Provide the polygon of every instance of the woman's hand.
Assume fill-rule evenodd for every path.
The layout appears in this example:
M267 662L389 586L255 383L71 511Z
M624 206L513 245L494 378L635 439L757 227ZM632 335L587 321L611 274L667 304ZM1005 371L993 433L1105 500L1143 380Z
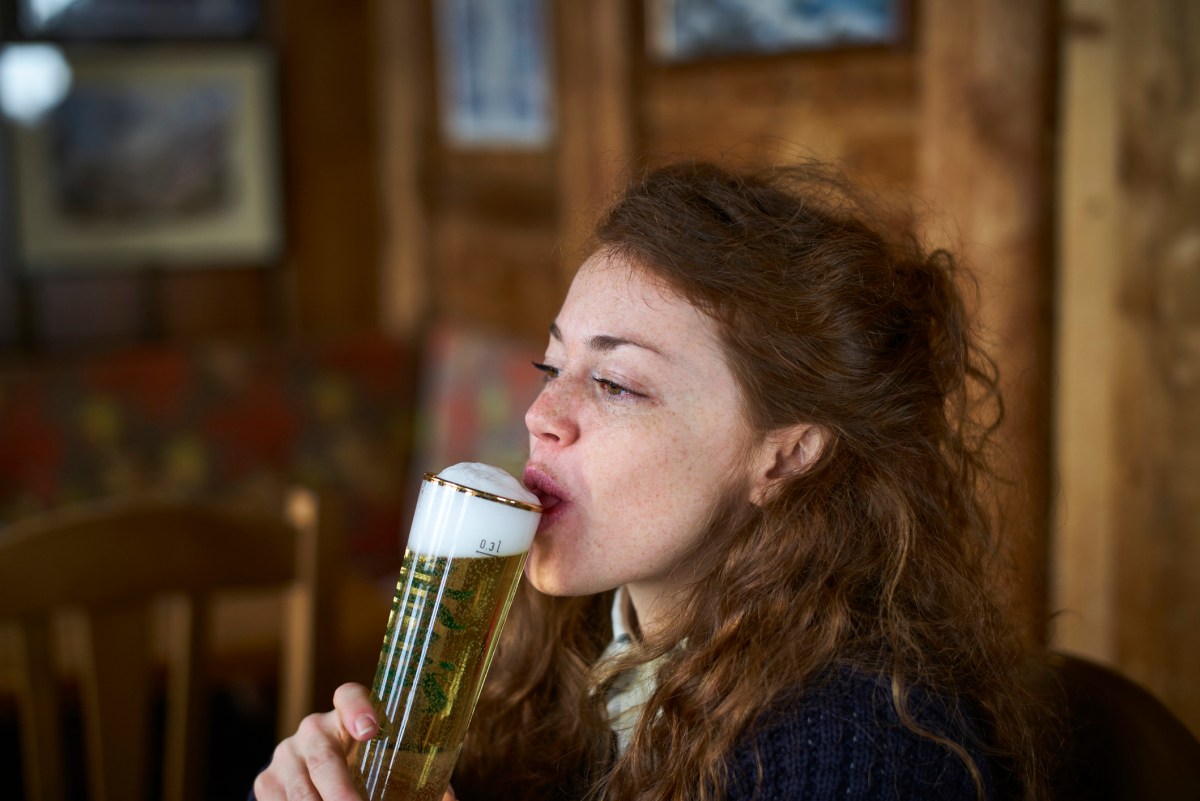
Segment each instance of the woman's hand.
M254 782L254 793L259 801L361 801L351 782L347 759L351 747L355 741L367 740L378 732L378 721L366 688L357 684L344 684L334 693L334 710L325 713L308 715L301 723L296 733L276 746L271 764ZM452 801L452 791L444 801Z

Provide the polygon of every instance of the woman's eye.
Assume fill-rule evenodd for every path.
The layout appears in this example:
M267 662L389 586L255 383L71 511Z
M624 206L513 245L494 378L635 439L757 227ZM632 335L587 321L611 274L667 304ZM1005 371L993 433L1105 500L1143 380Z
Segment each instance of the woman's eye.
M531 365L536 369L544 374L544 381L548 383L550 381L558 377L561 369L546 364L534 362Z
M607 395L614 397L620 397L636 395L634 392L610 380L601 378L595 378L596 383L600 386L602 391Z

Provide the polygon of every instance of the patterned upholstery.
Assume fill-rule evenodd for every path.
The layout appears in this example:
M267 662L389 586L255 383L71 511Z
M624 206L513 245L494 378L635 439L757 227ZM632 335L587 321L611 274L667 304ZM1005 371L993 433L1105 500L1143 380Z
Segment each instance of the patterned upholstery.
M218 498L275 510L284 487L301 482L336 493L344 510L349 555L377 572L397 564L397 536L410 455L416 366L413 349L373 334L306 346L213 345L187 350L168 347L145 347L0 374L0 525L25 513L75 501L139 491L158 491L192 497Z

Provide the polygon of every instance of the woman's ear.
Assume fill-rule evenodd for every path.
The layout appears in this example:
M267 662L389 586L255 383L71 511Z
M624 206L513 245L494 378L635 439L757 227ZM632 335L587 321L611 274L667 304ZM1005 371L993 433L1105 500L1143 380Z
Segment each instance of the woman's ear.
M769 434L762 444L751 485L751 502L759 506L764 500L770 488L780 480L806 471L817 461L826 444L826 430L819 425L806 423L779 429Z

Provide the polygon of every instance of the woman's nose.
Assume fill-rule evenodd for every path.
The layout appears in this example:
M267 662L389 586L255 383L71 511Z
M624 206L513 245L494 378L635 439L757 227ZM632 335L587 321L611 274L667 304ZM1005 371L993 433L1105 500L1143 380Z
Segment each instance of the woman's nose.
M556 443L562 445L568 444L576 439L578 435L577 415L573 403L562 379L557 379L545 386L530 406L525 415L526 426L531 436L531 443L540 441L546 444Z

